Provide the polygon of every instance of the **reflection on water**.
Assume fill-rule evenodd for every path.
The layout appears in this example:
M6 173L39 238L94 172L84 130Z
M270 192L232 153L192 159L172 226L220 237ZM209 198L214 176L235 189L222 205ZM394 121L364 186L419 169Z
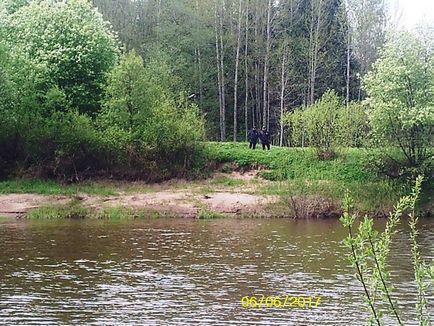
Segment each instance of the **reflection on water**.
M223 219L208 221L177 219L159 219L127 222L83 221L0 221L0 324L65 324L82 324L105 325L115 324L174 325L362 325L367 313L362 301L362 289L354 278L346 260L346 253L340 242L347 235L338 221L258 220ZM406 323L414 323L414 288L409 257L408 229L404 228L397 235L391 261L396 295L401 303L400 310L405 311ZM254 295L290 295L321 296L322 300L318 308L242 308L241 297ZM434 220L423 220L420 224L420 240L423 256L433 258ZM377 221L379 229L385 221Z

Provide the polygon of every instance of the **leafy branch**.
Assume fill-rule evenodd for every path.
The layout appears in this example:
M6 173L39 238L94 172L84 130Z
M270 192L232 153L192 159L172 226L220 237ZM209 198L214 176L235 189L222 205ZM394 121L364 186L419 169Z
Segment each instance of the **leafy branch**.
M420 193L423 177L419 176L416 180L412 193L401 198L388 218L385 229L381 234L373 229L373 219L366 216L360 223L358 227L358 232L354 232L353 226L357 216L352 213L352 199L348 191L345 195L343 205L344 213L340 220L348 230L349 235L344 241L345 246L351 250L349 257L351 264L355 267L357 279L362 283L366 300L371 312L371 322L375 321L376 325L382 325L383 311L379 308L376 295L379 288L383 301L387 306L389 311L394 317L399 325L403 325L402 319L397 308L397 304L392 298L393 285L389 280L389 273L386 269L386 261L389 254L393 236L396 232L396 228L405 213L408 212L410 231L412 261L417 289L417 296L416 309L419 325L424 326L430 325L430 317L427 307L427 295L430 284L427 279L434 279L434 265L427 265L421 258L417 241L417 228L418 218L416 214L416 206Z

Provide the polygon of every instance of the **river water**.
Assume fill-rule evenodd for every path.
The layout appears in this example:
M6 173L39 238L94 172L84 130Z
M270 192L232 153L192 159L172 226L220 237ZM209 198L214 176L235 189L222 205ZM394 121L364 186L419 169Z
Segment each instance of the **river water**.
M346 258L347 251L340 242L346 235L345 229L335 220L298 221L282 219L219 219L215 220L157 219L113 222L89 220L53 221L30 221L5 219L0 221L0 325L7 325L261 325L364 325L368 314L363 301L362 288L356 280ZM390 262L395 289L394 294L406 324L415 325L415 298L409 254L408 228L403 225L396 236ZM262 298L268 296L293 296L314 297L312 307L276 307L246 308L241 305L243 296ZM434 220L421 220L420 225L420 241L423 256L430 259L434 257ZM385 220L378 220L375 227L382 230ZM396 325L395 321L386 319L386 325ZM432 307L433 296L431 292L429 299Z

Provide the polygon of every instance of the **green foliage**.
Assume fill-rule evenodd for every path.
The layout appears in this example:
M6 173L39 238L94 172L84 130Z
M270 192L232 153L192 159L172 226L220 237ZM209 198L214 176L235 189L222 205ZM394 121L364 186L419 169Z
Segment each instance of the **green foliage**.
M107 24L89 2L84 0L59 1L52 0L34 1L12 13L7 21L6 30L6 40L15 50L21 52L30 58L35 65L45 64L47 69L42 76L46 84L60 88L75 108L79 108L81 112L95 112L99 106L99 102L105 80L105 74L115 63L117 52L116 41Z
M132 218L134 218L134 211L130 208L125 207L121 206L117 206L113 207L105 207L93 214L96 218L100 219L117 220Z
M22 151L21 155L26 155L27 159L26 163L34 168L38 169L40 175L51 177L55 176L65 179L79 180L78 172L96 164L95 160L98 152L98 145L96 135L91 121L89 117L82 115L77 112L55 112L46 118L38 117L33 121L33 128L25 132L21 132L22 140ZM40 146L42 142L45 146Z
M362 106L356 103L350 103L347 107L343 106L342 101L334 91L327 91L322 97L312 105L304 109L300 108L292 112L285 114L283 123L289 128L292 146L310 146L315 147L320 158L334 158L336 146L360 147L363 143L367 133L367 121L365 112Z
M65 37L54 38L36 33L21 35L29 26L21 21L23 30L11 33L17 37L14 49L11 42L0 46L0 93L3 100L0 105L0 177L17 173L59 178L63 180L78 181L96 173L126 177L147 178L154 180L189 174L190 167L196 172L195 160L198 156L198 142L204 136L203 122L197 108L187 100L178 79L172 75L170 67L164 62L164 54L149 60L149 64L145 67L141 58L135 53L127 54L109 74L109 82L102 112L95 114L95 120L77 109L77 98L88 107L95 105L101 89L89 89L97 84L102 87L105 79L104 73L109 67L107 59L109 54L108 44L111 34L102 34L82 44L71 43L69 32L78 27L68 26L64 28L69 31ZM83 2L77 0L70 3L43 1L21 8L12 15L30 15L32 9L39 18L45 17L39 5L54 15L55 26L60 28L62 21L56 20L75 11L81 19L97 20L81 27L97 33L93 27L106 28L100 17ZM21 44L25 37L35 38L33 46L39 42L48 42L46 46L56 48L49 60L42 54L31 53L31 44ZM71 78L72 84L68 86L59 81L59 76ZM78 66L84 65L82 71L69 61L79 55ZM79 95L75 100L70 86L78 86ZM80 78L79 72L92 78ZM87 43L90 52L81 48ZM95 97L89 96L85 88L92 92ZM87 56L96 57L87 62ZM75 37L85 37L79 33ZM43 26L50 25L44 21Z
M369 120L372 131L371 136L375 145L386 147L390 146L399 148L406 160L405 165L411 167L421 167L432 155L434 116L434 58L432 50L434 38L406 33L400 33L391 37L385 47L379 60L375 63L374 68L364 79L364 87L368 96L366 102L369 106Z
M133 51L121 58L119 64L113 68L109 75L107 90L106 89L107 97L105 104L106 109L103 113L103 117L112 121L102 121L104 128L109 127L110 123L112 122L121 129L131 129L140 124L136 117L139 112L145 116L149 116L149 108L150 104L147 100L145 93L147 84L146 83L145 70L142 58Z
M18 179L12 180L0 181L0 193L4 194L15 193L32 193L48 195L75 195L81 193L92 194L104 196L116 194L120 187L115 184L103 184L84 182L77 184L66 184L50 180L28 179Z
M315 147L319 154L332 151L334 146L336 145L337 122L338 118L338 111L341 105L341 101L335 92L331 91L327 91L315 104L307 108L304 113L305 115L304 122L310 145Z
M206 208L203 208L199 210L197 217L199 219L205 219L203 220L211 219L215 219L224 217L224 215L223 214L211 211L210 210Z
M368 118L366 112L366 108L359 102L351 102L345 107L341 107L338 111L337 125L338 127L336 131L337 135L336 143L340 146L349 147L363 147L366 143L369 130Z
M31 210L26 214L26 218L31 219L69 219L86 218L90 213L90 209L83 207L77 200L73 200L67 204L45 205Z
M434 268L421 261L419 247L416 240L417 232L416 204L419 197L423 178L419 177L416 182L412 195L402 197L389 217L384 231L380 233L373 229L373 219L366 216L360 223L356 234L352 228L357 217L352 213L352 200L349 194L346 194L343 205L344 211L341 221L344 227L348 228L349 234L344 243L351 252L349 256L350 263L356 270L356 277L363 285L366 301L369 307L371 314L370 322L382 325L382 318L386 312L383 310L386 303L387 310L396 320L397 324L402 325L402 321L398 310L396 301L392 298L393 287L390 283L390 274L387 270L387 259L389 254L396 228L405 212L409 211L410 237L412 241L412 251L413 265L417 287L417 295L416 308L419 325L430 325L430 317L427 308L427 293L430 283L430 271Z
M282 180L302 178L307 178L310 180L322 180L365 181L374 180L377 176L364 168L363 159L366 154L362 150L351 149L343 150L341 156L335 160L331 161L320 161L315 159L316 153L311 149L303 149L285 148L273 147L271 151L253 150L249 149L245 143L236 144L230 143L220 143L210 142L206 144L207 159L221 163L230 162L235 162L238 167L267 169L269 173L266 175L275 180Z
M97 120L99 134L106 148L118 154L119 159L133 165L151 159L167 166L167 168L173 170L177 168L188 169L193 162L194 154L199 141L203 139L204 129L203 122L196 106L188 102L184 94L174 94L174 81L176 77L171 78L170 67L161 59L152 59L144 67L143 60L133 51L123 57L110 74L107 95L102 113Z

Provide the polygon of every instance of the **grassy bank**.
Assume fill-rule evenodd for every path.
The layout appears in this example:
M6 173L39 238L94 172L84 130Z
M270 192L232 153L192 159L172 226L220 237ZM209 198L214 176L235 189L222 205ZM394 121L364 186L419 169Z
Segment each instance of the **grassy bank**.
M134 209L122 206L91 208L83 206L79 201L73 200L70 203L61 205L61 204L51 204L32 209L26 214L26 218L34 220L49 220L72 219L80 219L89 218L93 219L118 220L144 218L155 218L164 217L165 215L158 211L147 209Z
M281 197L280 201L266 208L277 216L292 216L314 205L314 211L329 210L338 212L345 191L350 190L354 199L355 205L360 212L381 215L387 214L400 197L410 191L410 185L403 182L382 177L366 167L370 152L364 149L341 149L336 159L327 161L318 160L314 149L288 148L273 147L269 152L261 149L250 150L246 143L220 143L210 142L205 144L200 156L204 176L212 172L220 172L211 178L191 180L173 180L160 184L147 184L143 182L109 181L86 181L75 184L64 184L50 180L12 180L0 182L0 194L17 193L25 193L73 196L79 194L103 196L143 193L158 191L185 191L205 195L219 192L246 193L265 196L269 195ZM51 218L78 217L89 215L99 218L117 218L123 215L130 217L147 215L149 211L137 212L126 209L92 212L71 204L68 208L46 206L28 215L32 218L40 218L45 215ZM423 193L422 201L426 207L432 200L432 191L428 185ZM205 218L213 216L214 212L204 209L199 215ZM245 178L243 172L252 172L250 178ZM238 178L231 175L233 171L238 171Z
M396 201L410 190L410 186L401 181L387 179L366 168L370 152L366 149L346 148L339 150L337 159L325 161L318 160L314 149L308 148L286 148L274 147L269 151L263 151L262 149L250 150L246 143L212 143L207 144L207 155L210 160L222 164L222 170L237 168L242 170L255 169L260 169L259 174L265 179L275 181L257 189L259 193L277 195L281 195L286 203L289 197L296 196L328 198L339 205L345 191L350 190L357 206L360 211L381 214L391 210Z

